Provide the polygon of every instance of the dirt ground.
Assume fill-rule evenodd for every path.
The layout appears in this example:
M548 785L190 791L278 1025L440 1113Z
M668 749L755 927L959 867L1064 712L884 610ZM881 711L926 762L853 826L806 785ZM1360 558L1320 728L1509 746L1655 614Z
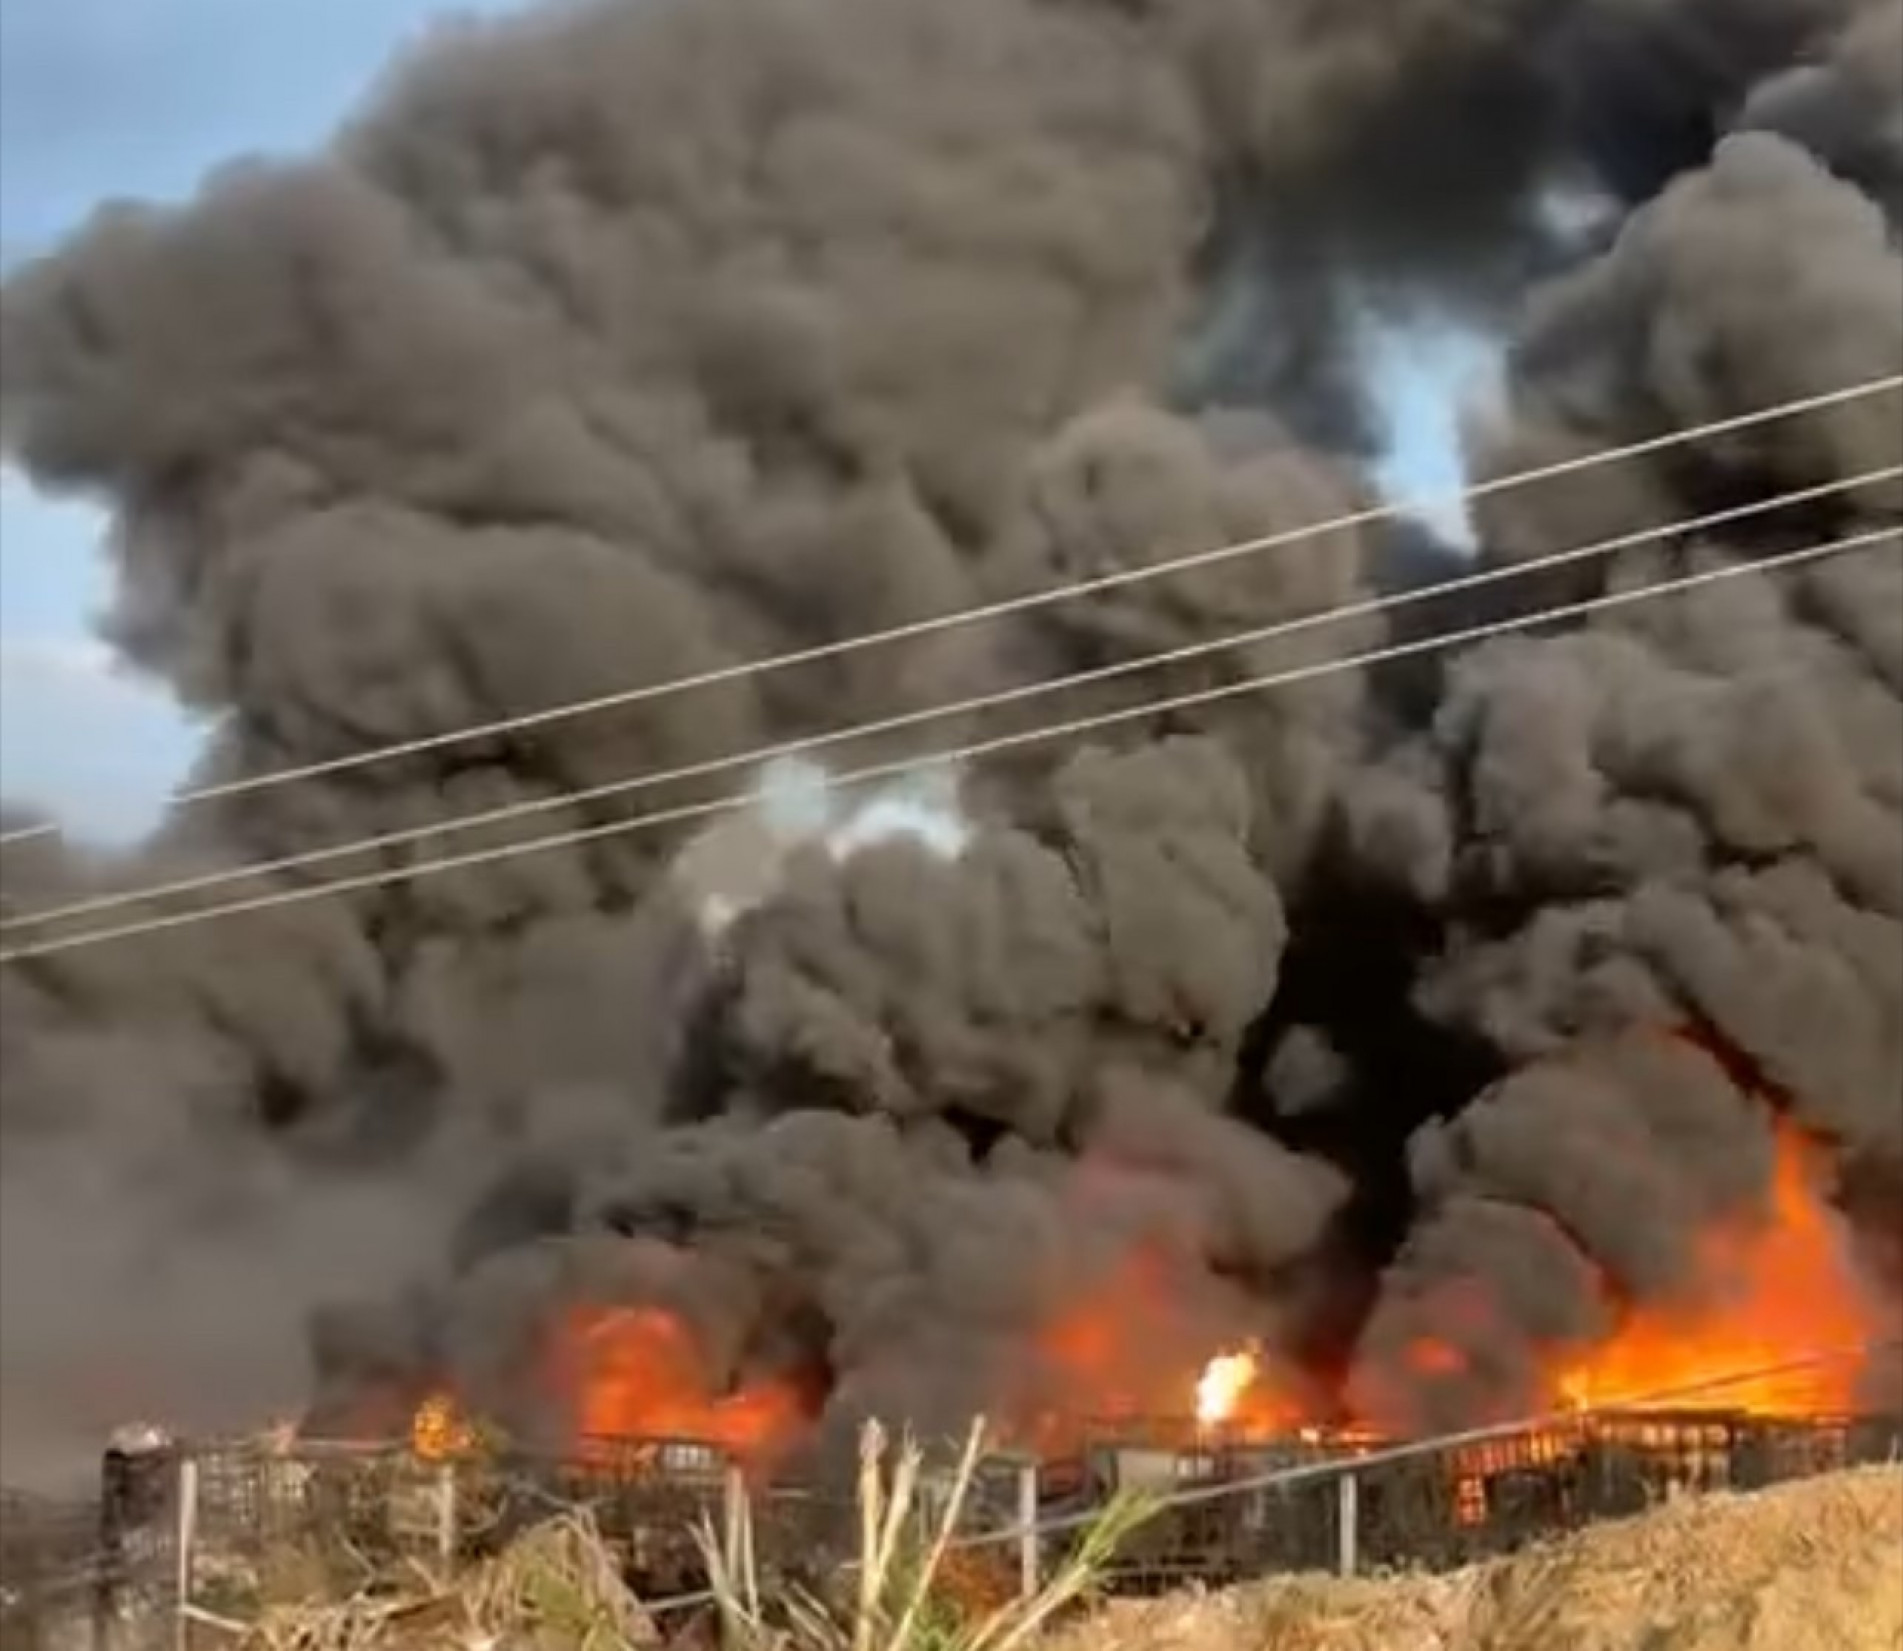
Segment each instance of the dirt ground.
M1051 1640L1047 1651L1510 1651L1903 1651L1903 1470L1891 1466L1802 1482L1753 1496L1687 1500L1632 1521L1610 1524L1503 1561L1443 1577L1405 1576L1345 1583L1327 1578L1286 1579L1212 1595L1116 1606Z

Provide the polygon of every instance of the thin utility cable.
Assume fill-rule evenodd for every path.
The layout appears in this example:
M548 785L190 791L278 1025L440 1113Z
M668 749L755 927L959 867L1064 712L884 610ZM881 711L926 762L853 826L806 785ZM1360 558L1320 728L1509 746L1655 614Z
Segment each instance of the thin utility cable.
M1469 503L1540 482L1903 388L1903 374L1894 374L1755 411L1668 432L1635 443L1578 456L1451 491L1405 496L1331 519L1008 598L780 654L442 732L264 774L197 787L175 794L169 806L176 809L430 751L469 740L522 731L707 686L844 656L877 646L913 639L1254 554L1306 539L1389 521L1406 514ZM44 823L0 833L0 846L57 831L57 825Z
M487 827L663 785L812 754L852 741L884 735L950 717L979 713L1237 648L1275 641L1327 625L1381 614L1615 553L1666 538L1700 531L1903 476L1903 463L1853 477L1628 533L1523 561L1484 569L1412 590L1370 597L1239 632L1064 675L681 765L278 856L224 867L0 918L0 933L43 926L424 841L455 832Z
M930 769L1278 687L1405 658L1745 576L1796 566L1903 538L1903 527L1886 527L1751 561L1734 563L1693 574L1305 666L999 736L922 756L894 760L818 778L815 789L836 790ZM1 950L0 963L21 962L80 948L368 889L403 884L428 875L505 861L539 852L626 835L668 824L742 811L757 804L757 796L748 792L533 839L348 877Z

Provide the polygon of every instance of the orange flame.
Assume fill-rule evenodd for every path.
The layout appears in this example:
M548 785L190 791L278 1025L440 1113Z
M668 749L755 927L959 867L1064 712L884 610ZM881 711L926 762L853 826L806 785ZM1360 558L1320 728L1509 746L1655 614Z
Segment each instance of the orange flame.
M1196 1384L1195 1405L1197 1422L1204 1427L1213 1427L1233 1420L1244 1397L1255 1382L1260 1372L1260 1359L1252 1347L1217 1355L1208 1362Z
M1840 1415L1853 1409L1861 1374L1852 1358L1808 1375L1729 1386L1734 1375L1869 1343L1879 1330L1873 1301L1863 1294L1847 1233L1816 1179L1812 1148L1795 1129L1780 1122L1768 1207L1704 1234L1690 1284L1672 1303L1630 1307L1599 1344L1554 1349L1531 1392L1521 1371L1492 1381L1484 1353L1500 1330L1496 1305L1477 1279L1449 1285L1436 1301L1436 1334L1401 1349L1344 1414L1342 1396L1324 1394L1306 1367L1282 1363L1262 1343L1234 1341L1240 1300L1186 1251L1159 1243L1136 1243L1111 1270L1070 1293L1035 1338L1034 1357L1014 1370L1015 1385L992 1396L991 1411L1011 1445L1061 1457L1091 1437L1098 1426L1170 1421L1244 1443L1314 1431L1367 1442L1424 1425L1417 1395L1443 1385L1458 1390L1467 1423L1505 1423L1539 1410L1660 1404L1794 1416ZM664 1307L589 1307L576 1310L557 1327L558 1374L583 1439L686 1439L724 1449L749 1468L770 1467L806 1435L818 1397L781 1378L756 1379L725 1392L687 1323ZM429 1428L418 1415L418 1452L441 1455L455 1434L453 1410Z
M702 1352L685 1323L665 1309L650 1307L581 1308L568 1323L561 1350L576 1399L578 1432L591 1439L672 1438L719 1446L749 1465L766 1466L796 1441L808 1419L802 1396L790 1382L764 1381L722 1394L711 1378Z
M446 1393L436 1393L425 1399L416 1411L411 1423L410 1440L413 1453L425 1461L441 1462L466 1454L474 1448L476 1441L475 1428L452 1396Z
M1720 1385L1733 1374L1791 1364L1811 1355L1858 1347L1875 1336L1873 1306L1861 1288L1846 1234L1818 1187L1809 1146L1794 1129L1780 1125L1769 1211L1759 1220L1729 1224L1706 1235L1700 1250L1695 1306L1675 1308L1654 1305L1632 1312L1609 1340L1556 1371L1553 1388L1560 1401L1576 1405L1617 1406L1635 1403L1650 1395L1686 1391L1679 1403L1778 1416L1842 1414L1854 1408L1858 1375L1854 1360L1835 1361L1801 1373L1772 1374L1746 1385Z
M1216 1345L1217 1326L1187 1305L1188 1282L1157 1249L1138 1248L1092 1288L1075 1298L1044 1330L1037 1341L1038 1381L1034 1404L1019 1407L1019 1425L1007 1428L1023 1445L1049 1453L1069 1451L1099 1424L1189 1422L1192 1402L1196 1421L1203 1428L1220 1426L1227 1438L1267 1438L1316 1419L1256 1342L1226 1350ZM1208 1363L1196 1362L1206 1348Z

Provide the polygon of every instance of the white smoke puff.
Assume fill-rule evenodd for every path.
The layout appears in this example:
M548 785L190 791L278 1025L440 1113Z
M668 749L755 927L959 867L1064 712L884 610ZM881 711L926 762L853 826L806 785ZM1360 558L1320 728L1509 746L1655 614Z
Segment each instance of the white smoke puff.
M1554 246L1582 252L1607 240L1617 229L1625 214L1621 204L1600 182L1586 173L1568 171L1559 176L1536 197L1532 207Z
M765 766L755 780L751 805L705 830L682 852L673 869L707 935L720 934L738 915L761 904L780 890L786 858L798 848L822 842L833 859L840 862L873 843L910 836L944 858L955 858L967 843L971 829L958 797L958 772L951 767L935 768L853 798L831 789L826 769L804 758L781 758Z
M958 770L947 766L927 770L897 785L875 791L862 802L850 808L827 836L827 847L836 860L843 860L869 844L904 837L913 838L942 858L958 858L969 841L971 825L960 807Z

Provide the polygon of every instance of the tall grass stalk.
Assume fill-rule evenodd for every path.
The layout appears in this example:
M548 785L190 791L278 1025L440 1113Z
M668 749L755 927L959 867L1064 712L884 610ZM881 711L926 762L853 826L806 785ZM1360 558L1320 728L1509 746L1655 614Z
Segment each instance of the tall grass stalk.
M859 1555L849 1563L854 1584L850 1592L783 1587L764 1604L751 1535L751 1515L743 1501L737 1508L722 1543L704 1523L699 1536L728 1651L1020 1651L1068 1607L1092 1592L1121 1545L1154 1509L1150 1501L1126 1495L1115 1498L1078 1537L1057 1569L1034 1594L1009 1601L970 1621L947 1613L940 1592L948 1558L959 1545L959 1528L984 1452L984 1424L973 1424L940 1504L928 1510L921 1494L924 1455L910 1439L893 1456L884 1430L875 1421L861 1433L857 1489Z

